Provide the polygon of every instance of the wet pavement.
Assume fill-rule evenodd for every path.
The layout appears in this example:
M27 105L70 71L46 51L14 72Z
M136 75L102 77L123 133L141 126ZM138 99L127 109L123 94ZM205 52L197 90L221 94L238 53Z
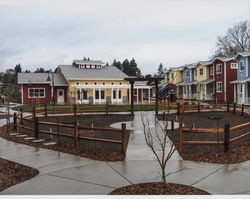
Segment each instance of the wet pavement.
M45 149L37 148L30 146L10 142L0 138L0 157L7 159L38 169L41 173L33 178L20 184L13 186L2 192L0 194L26 195L47 194L51 195L56 194L87 194L106 195L116 188L136 183L151 182L160 181L159 170L158 164L149 148L146 145L144 137L140 113L136 111L135 116L128 146L126 160L115 162L104 162L92 160L77 156ZM168 174L167 178L168 182L190 185L204 190L212 194L250 194L250 161L238 164L225 165L219 164L202 163L182 160L176 151L167 164L166 170ZM146 112L147 116L153 121L154 118L153 112ZM7 120L0 120L0 125L4 125ZM149 126L155 127L152 121Z

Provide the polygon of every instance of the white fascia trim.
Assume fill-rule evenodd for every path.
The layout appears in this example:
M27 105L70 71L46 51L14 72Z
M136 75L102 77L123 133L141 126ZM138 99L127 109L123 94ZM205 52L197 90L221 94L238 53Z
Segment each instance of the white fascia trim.
M246 78L248 75L248 66L249 68L248 63L248 57L246 57Z
M227 81L226 82L227 78L227 73L226 66L226 62L224 62L224 98L226 102L227 100L226 94L227 92L226 86L227 87L226 83Z

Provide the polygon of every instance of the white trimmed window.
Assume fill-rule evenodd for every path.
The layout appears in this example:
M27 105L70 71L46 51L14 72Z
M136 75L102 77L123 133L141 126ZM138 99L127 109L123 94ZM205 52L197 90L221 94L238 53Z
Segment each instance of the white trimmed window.
M214 67L212 65L210 68L210 75L213 76L214 74Z
M45 88L29 88L28 91L28 97L31 98L45 98Z
M216 91L218 92L222 92L222 82L216 82Z
M222 64L217 64L216 67L216 74L221 74L222 72Z
M242 59L239 63L239 69L240 71L244 71L245 69L245 65L243 60Z
M188 78L189 76L189 71L187 69L185 72L185 77Z
M237 69L238 67L237 63L231 63L231 69Z
M203 76L203 68L200 68L199 73L200 76Z

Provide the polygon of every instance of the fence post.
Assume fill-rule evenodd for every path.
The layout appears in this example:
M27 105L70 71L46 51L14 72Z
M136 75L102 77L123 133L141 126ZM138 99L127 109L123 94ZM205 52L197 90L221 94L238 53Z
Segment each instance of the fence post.
M75 146L79 146L79 139L80 131L79 127L80 125L78 120L75 121L74 132L74 140L75 138L74 142Z
M179 124L179 151L180 155L182 155L183 149L183 126L181 121Z
M177 106L177 115L181 114L180 113L180 103L178 101Z
M198 113L200 113L200 103L198 101Z
M126 145L125 138L126 128L126 124L124 123L121 124L122 134L122 140L121 153L123 158L125 158L126 154Z
M106 115L108 115L109 111L109 103L107 101L106 105L105 109L106 107Z
M236 103L234 101L233 108L233 112L235 115L236 109Z
M20 108L20 119L21 117L20 122L22 126L23 124L23 110L24 109Z
M242 104L241 111L241 116L244 116L244 104Z
M39 139L39 126L38 117L35 117L34 120L34 132L35 138Z
M44 109L45 113L45 117L47 117L47 105L45 103Z
M77 111L77 107L75 103L74 105L74 116L76 116Z
M230 138L230 125L229 124L225 124L224 131L224 151L226 154L229 150Z
M172 133L174 130L174 122L175 121L171 120L171 127Z
M230 105L229 107L229 102L227 102L227 112L231 111L229 109Z
M17 115L15 111L13 120L14 126L14 130L17 130Z
M33 107L32 112L33 119L35 119L36 115L36 109L37 108Z

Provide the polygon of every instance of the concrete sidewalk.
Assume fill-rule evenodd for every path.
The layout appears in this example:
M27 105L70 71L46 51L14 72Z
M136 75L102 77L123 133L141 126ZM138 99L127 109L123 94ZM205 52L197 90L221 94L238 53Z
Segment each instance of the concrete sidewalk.
M126 160L117 162L106 162L96 161L81 157L45 149L41 149L25 145L13 143L0 138L0 157L20 163L37 169L41 172L38 176L32 179L11 187L0 194L13 194L17 195L24 194L47 194L51 195L56 194L99 194L106 195L116 188L136 183L160 181L158 166L153 154L146 145L143 134L140 113L136 111L133 125L134 129L131 134L127 152ZM177 152L175 153L167 165L166 171L170 174L166 179L170 182L190 185L204 190L212 194L250 194L250 161L238 164L227 165L203 163L182 160ZM153 112L147 112L148 116L152 118ZM1 125L5 122L0 120Z

